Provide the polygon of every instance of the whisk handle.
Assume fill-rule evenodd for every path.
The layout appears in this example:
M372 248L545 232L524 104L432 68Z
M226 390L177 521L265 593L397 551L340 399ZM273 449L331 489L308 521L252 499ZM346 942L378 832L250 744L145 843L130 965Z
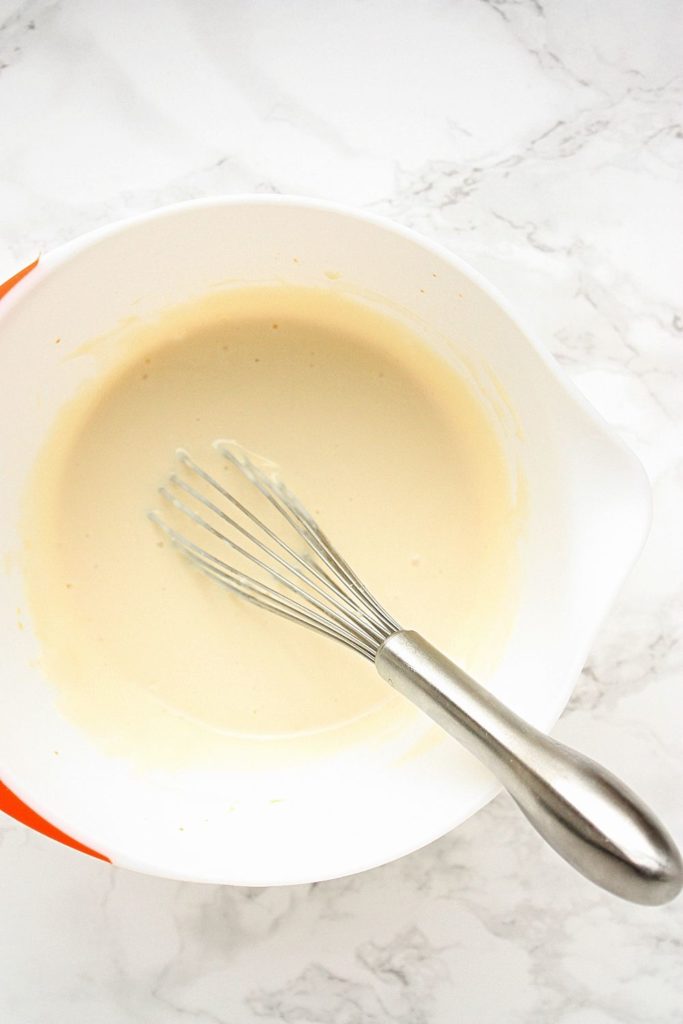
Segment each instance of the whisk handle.
M379 674L471 752L494 773L541 836L572 866L599 886L623 898L639 904L658 905L672 900L683 887L683 864L677 847L658 819L628 787L599 764L547 736L524 721L415 632L403 631L393 634L381 647L374 661Z

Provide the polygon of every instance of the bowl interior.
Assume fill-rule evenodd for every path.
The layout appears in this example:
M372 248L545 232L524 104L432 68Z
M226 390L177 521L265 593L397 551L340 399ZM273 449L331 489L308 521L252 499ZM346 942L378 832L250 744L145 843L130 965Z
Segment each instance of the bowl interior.
M0 779L52 823L122 865L172 877L259 885L317 880L368 868L421 846L463 821L495 793L491 776L450 740L437 743L406 759L406 737L322 757L315 765L290 765L277 773L252 771L247 764L227 774L195 771L144 773L105 755L59 714L51 688L36 666L37 642L20 611L25 605L19 561L21 503L28 472L58 409L97 368L97 358L68 359L76 348L118 326L126 317L151 314L219 286L278 282L329 287L353 293L409 321L441 355L469 378L496 419L526 503L520 608L502 659L486 683L523 716L544 729L552 725L565 705L592 636L643 541L649 518L649 491L640 467L520 328L489 287L451 255L390 224L321 204L272 197L184 204L87 236L49 255L0 305L0 371L6 383L0 426L6 440L0 546L6 571L0 574L0 632L5 661L0 686L4 714L0 721Z

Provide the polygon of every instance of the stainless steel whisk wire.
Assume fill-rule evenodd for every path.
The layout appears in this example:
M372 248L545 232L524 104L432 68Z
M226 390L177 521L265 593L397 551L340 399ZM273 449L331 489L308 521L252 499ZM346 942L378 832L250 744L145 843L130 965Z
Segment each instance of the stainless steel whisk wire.
M213 448L258 491L305 546L302 554L180 448L176 454L186 477L174 473L158 491L166 504L210 536L266 576L268 583L215 554L168 523L158 510L147 514L196 568L249 603L333 639L373 662L381 677L425 712L494 773L538 832L565 860L598 885L632 902L655 905L674 899L683 885L683 863L675 844L655 815L626 785L600 765L533 728L415 632L404 630L373 596L304 507L275 474L263 472L245 450L234 442L216 441ZM209 495L197 487L201 480Z
M304 509L287 489L261 472L246 456L238 459L226 444L218 449L224 457L242 472L308 546L310 553L308 559L302 556L257 517L183 450L176 452L180 463L235 508L281 551L275 550L185 480L174 474L168 482L171 486L189 496L276 564L270 564L219 529L167 487L160 488L161 496L200 527L260 568L289 593L284 593L252 577L209 552L171 527L154 511L149 516L188 557L192 562L215 580L252 603L345 644L372 661L383 642L401 628L373 597Z

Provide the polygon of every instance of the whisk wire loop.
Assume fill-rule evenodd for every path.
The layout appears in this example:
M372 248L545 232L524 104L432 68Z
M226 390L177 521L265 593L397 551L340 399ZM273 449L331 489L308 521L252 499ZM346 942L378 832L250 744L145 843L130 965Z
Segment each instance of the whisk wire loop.
M168 523L158 511L150 512L150 517L195 566L211 578L255 605L338 641L371 660L387 638L401 628L368 591L295 496L278 481L263 473L242 448L237 452L226 441L215 444L218 452L254 486L305 544L305 552L299 552L183 450L177 451L177 458L191 479L191 483L174 473L159 491L166 504L265 574L272 584L264 582L223 559ZM212 497L218 495L249 522L249 527L241 523ZM201 482L209 486L212 498L200 490Z

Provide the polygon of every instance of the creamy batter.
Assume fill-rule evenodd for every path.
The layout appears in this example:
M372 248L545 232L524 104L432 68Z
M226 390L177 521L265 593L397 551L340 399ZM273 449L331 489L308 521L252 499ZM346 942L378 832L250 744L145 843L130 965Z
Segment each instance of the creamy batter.
M27 500L25 568L33 623L43 649L42 662L65 714L113 751L154 764L215 758L233 742L353 742L413 713L357 654L241 602L185 563L144 514L159 503L156 493L179 445L210 466L215 438L232 438L278 463L283 477L379 599L404 626L417 629L475 670L488 668L502 644L514 599L516 525L505 459L490 415L467 383L396 320L330 291L274 287L229 291L168 313L153 323L131 325L117 344L117 358L61 413L34 472Z

